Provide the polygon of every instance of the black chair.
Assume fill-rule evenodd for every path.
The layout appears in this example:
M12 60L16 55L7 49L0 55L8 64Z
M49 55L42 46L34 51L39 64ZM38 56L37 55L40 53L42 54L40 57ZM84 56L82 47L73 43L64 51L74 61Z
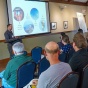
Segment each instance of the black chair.
M31 55L35 63L39 63L37 62L41 59L42 49L41 47L37 46L38 47L34 47L31 51Z
M78 73L72 72L70 73L68 73L60 82L58 87L56 88L77 88L77 85L79 77Z
M28 61L28 62L25 63L21 65L17 71L17 87L15 88L22 88L28 84L34 77L35 67L36 69L36 64L33 62Z
M38 76L44 71L49 68L50 64L48 60L44 57L44 58L39 61L38 66Z
M82 80L82 82L81 85L82 83L81 88L88 88L88 65L86 65L83 69Z

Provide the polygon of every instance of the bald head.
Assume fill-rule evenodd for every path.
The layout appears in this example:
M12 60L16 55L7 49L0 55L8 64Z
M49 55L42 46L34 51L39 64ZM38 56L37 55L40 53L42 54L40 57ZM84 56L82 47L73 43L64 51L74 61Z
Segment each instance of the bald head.
M47 53L54 54L58 52L59 48L57 43L52 41L50 42L48 42L45 46L45 50Z

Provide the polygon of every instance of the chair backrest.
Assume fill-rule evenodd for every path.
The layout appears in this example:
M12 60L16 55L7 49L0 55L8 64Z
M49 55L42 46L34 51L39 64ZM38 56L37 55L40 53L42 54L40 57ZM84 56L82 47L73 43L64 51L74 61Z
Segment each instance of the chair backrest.
M22 88L28 84L34 77L35 67L36 69L36 64L33 62L28 61L28 62L25 63L21 65L17 71L17 87L15 88Z
M88 88L88 65L86 65L83 69L82 81L82 85L81 88Z
M65 53L61 53L58 58L59 58L60 61L65 62L67 58L67 55L69 55Z
M38 66L38 76L44 71L49 68L50 64L48 60L44 57L44 58L39 61Z
M58 87L56 88L77 88L77 85L79 77L78 73L72 72L70 73L68 73L60 82Z
M37 62L41 59L42 49L43 48L36 46L38 47L34 47L31 51L31 55L34 61L34 62L39 63Z
M67 55L67 57L65 61L66 62L68 63L71 58L73 55L75 51L76 50L73 49L69 50L69 51Z

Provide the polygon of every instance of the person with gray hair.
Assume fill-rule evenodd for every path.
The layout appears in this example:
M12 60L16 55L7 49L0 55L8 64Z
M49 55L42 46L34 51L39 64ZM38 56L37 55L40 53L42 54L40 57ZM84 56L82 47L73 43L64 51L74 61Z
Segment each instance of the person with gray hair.
M17 55L23 54L25 50L24 47L23 43L18 42L16 43L12 46L12 47L14 54Z
M0 77L2 78L2 86L4 86L4 88L16 88L17 80L17 69L24 63L28 61L32 62L33 60L31 57L24 54L24 49L25 51L23 43L18 42L16 43L12 46L12 47L14 55L13 57L8 63L5 70L0 73Z

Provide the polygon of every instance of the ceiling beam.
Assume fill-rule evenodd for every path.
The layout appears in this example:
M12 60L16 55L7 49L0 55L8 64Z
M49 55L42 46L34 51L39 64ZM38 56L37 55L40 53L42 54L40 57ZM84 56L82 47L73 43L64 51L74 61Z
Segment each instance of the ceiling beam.
M79 2L72 0L49 0L49 2L53 2L60 3L69 4L78 5L87 6L87 3Z
M72 2L74 0L68 0L68 2Z

